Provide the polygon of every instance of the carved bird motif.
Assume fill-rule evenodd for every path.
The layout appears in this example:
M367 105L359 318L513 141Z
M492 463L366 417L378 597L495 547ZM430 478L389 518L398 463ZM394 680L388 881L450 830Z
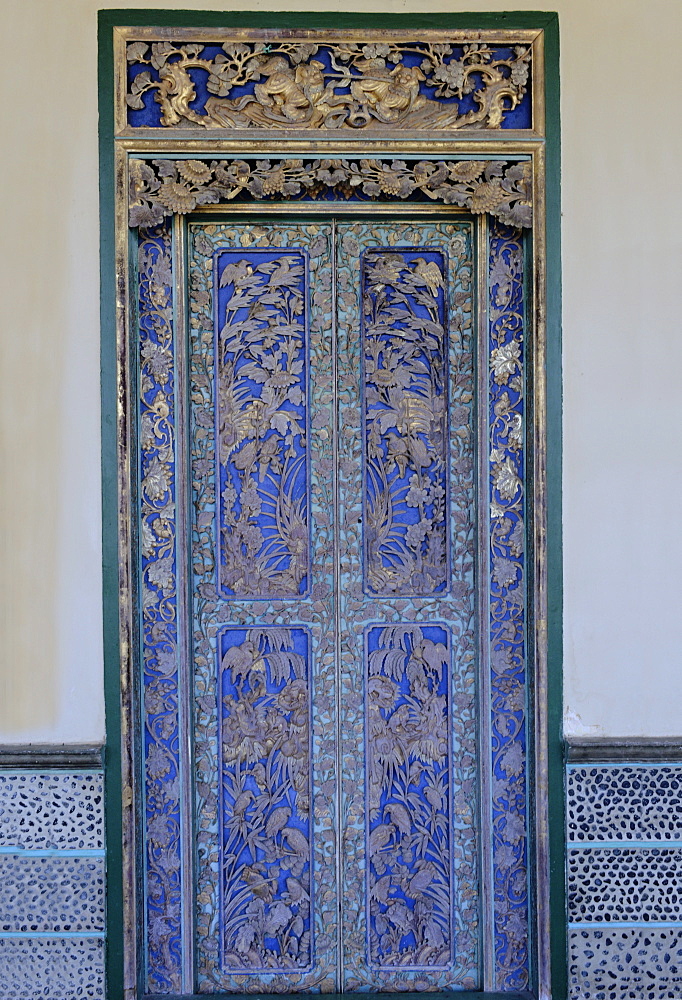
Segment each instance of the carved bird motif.
M271 902L273 898L271 883L275 881L274 879L266 880L261 872L254 868L245 866L242 871L241 876L242 880L247 883L253 894L267 902Z
M267 837L272 839L276 837L278 833L284 829L291 815L291 809L287 806L283 806L273 810L266 823L265 833Z
M298 829L294 827L285 827L282 834L287 841L290 847L298 854L308 854L308 841L304 834Z
M233 808L233 815L241 818L251 802L254 798L253 793L250 789L247 789L240 793L234 803Z
M433 882L433 872L430 868L426 867L414 875L409 882L408 889L409 895L414 898L419 898L427 887Z
M421 285L426 285L433 296L436 297L439 288L443 287L443 277L439 267L434 261L428 262L423 258L420 257L410 262L414 269L413 276L416 284Z
M434 812L441 808L443 804L443 796L440 790L429 784L424 790L424 796L434 811Z
M222 665L224 670L229 670L232 679L232 683L236 685L239 678L243 679L255 673L265 674L266 665L260 650L248 639L239 646L231 646L224 655Z
M409 813L405 807L399 803L388 803L386 806L386 811L389 815L392 822L398 829L402 836L409 836L412 829L412 825Z
M369 851L371 855L383 849L388 843L396 831L396 827L391 823L378 825L371 833L369 840Z

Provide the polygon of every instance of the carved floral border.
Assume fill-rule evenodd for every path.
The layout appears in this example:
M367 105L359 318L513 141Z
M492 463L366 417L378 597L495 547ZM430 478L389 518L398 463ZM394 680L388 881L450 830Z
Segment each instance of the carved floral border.
M493 900L497 990L527 990L529 977L527 707L525 588L524 375L525 306L522 234L517 230L494 221L490 231L488 270L489 314L489 433L490 567L489 590L492 803Z
M144 809L145 929L148 986L151 992L181 992L181 849L179 697L177 598L176 507L175 352L173 314L171 227L169 220L157 228L141 232L138 247L139 301L139 379L140 569L143 690L143 752L145 775Z
M300 159L263 160L131 159L129 170L129 226L157 226L167 215L185 215L202 206L224 204L238 200L289 200L429 201L466 208L475 214L488 214L509 225L527 228L532 225L532 169L530 161L480 160L423 160L416 162L376 159L319 159L308 161Z

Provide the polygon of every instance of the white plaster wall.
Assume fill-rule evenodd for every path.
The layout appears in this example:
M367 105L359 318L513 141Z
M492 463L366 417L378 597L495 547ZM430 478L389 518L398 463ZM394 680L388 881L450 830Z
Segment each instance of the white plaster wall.
M563 137L563 251L565 402L565 656L566 732L575 735L682 735L679 707L682 685L679 619L682 471L678 388L682 366L682 337L678 332L681 279L680 158L682 143L675 75L682 32L682 5L676 0L554 0L560 15ZM98 246L96 23L97 0L0 0L3 30L1 129L0 302L0 441L0 589L0 742L80 742L103 737L99 475ZM425 11L423 0L347 2L245 0L231 8L256 9ZM432 2L428 11L535 9L538 2ZM223 3L128 1L130 7L224 8Z

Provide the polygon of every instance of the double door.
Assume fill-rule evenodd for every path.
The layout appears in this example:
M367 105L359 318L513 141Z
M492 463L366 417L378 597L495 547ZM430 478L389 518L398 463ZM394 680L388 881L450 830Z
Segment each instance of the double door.
M485 982L493 895L499 940L513 960L526 949L517 914L525 904L525 848L506 799L509 774L518 785L519 762L509 746L524 735L499 700L492 746L486 735L486 678L481 663L481 568L473 558L486 506L475 503L481 418L476 408L474 220L464 215L396 218L375 209L373 220L353 216L221 222L210 216L144 233L139 245L141 594L145 785L142 836L146 975L150 993L388 992L477 988ZM490 247L506 264L496 268L498 344L516 336L514 297L504 301L516 245L504 237ZM510 383L501 384L492 434L511 436ZM511 509L509 474L496 456L495 504ZM510 604L494 598L495 624L511 635ZM517 697L521 684L497 667L501 698ZM513 565L496 554L495 574ZM510 533L513 514L493 524Z
M197 973L200 991L325 992L471 987L478 979L477 756L475 692L473 322L472 225L470 221L375 220L190 224L188 237L192 618Z

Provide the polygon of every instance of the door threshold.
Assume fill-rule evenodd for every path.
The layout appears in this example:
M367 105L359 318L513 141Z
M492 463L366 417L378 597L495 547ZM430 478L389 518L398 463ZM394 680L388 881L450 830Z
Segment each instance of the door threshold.
M225 1000L240 996L249 997L249 1000L280 1000L284 997L302 995L324 998L324 1000L344 1000L351 996L363 997L378 996L385 1000L414 1000L427 997L431 1000L535 1000L536 994L528 992L508 993L471 991L411 992L387 993L367 991L355 993L281 994L239 994L235 993L176 995L145 994L141 1000L210 1000Z

